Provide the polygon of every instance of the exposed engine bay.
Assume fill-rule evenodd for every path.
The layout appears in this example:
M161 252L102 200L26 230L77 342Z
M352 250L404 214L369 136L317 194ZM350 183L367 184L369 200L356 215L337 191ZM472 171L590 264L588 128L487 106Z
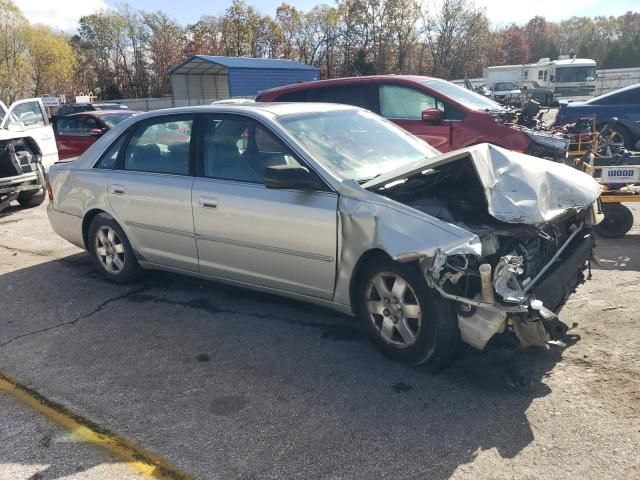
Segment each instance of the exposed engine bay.
M19 200L23 196L29 194L24 192L36 192L42 189L45 184L44 170L40 160L40 151L34 140L28 136L0 141L0 210L6 208L12 200Z
M588 268L593 241L589 231L595 220L591 207L570 209L549 221L534 225L501 221L490 214L485 189L470 157L463 158L421 171L391 182L375 191L380 194L477 235L481 242L481 255L439 253L434 257L420 262L428 284L446 298L457 302L460 329L463 340L481 350L494 334L503 332L510 324L523 345L543 345L561 338L567 328L557 318L557 314L575 287L584 281L583 271ZM561 274L563 262L571 262L571 270Z

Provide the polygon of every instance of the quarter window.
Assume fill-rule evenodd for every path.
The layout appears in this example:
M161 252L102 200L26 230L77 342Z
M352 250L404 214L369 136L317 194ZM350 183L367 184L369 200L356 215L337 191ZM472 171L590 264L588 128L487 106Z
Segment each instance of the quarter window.
M113 143L110 147L103 155L99 161L95 164L94 168L107 169L111 169L115 168L117 161L118 155L122 146L124 142L125 137L123 136Z
M374 111L375 109L374 99L370 93L371 89L369 85L344 85L342 86L316 89L314 101L321 102L346 104Z
M190 143L193 120L182 118L168 120L164 119L154 123L146 123L138 127L134 133L124 153L124 169L137 171L185 175L189 174Z
M267 167L279 165L300 165L287 147L265 128L251 119L227 117L225 118L210 118L207 122L204 141L204 166L203 173L205 177L239 181L253 183L262 183Z

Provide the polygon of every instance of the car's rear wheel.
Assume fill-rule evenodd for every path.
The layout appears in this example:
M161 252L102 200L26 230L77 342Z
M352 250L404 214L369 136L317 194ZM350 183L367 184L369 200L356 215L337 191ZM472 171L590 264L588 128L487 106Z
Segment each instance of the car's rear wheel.
M356 292L356 309L360 319L366 327L372 342L382 353L394 360L411 365L425 364L432 369L437 370L447 365L454 357L459 340L459 333L455 311L452 304L438 296L433 290L429 288L416 265L396 262L385 256L381 255L370 260L363 268L359 276Z
M600 129L601 133L601 136L599 144L599 149L604 156L612 156L620 150L625 148L630 149L634 147L633 142L633 138L630 132L622 125L615 124L609 129L604 130L606 126Z
M88 233L88 248L97 269L107 280L120 284L130 283L138 277L141 270L130 244L124 232L117 222L109 215L103 213L97 215L91 222Z

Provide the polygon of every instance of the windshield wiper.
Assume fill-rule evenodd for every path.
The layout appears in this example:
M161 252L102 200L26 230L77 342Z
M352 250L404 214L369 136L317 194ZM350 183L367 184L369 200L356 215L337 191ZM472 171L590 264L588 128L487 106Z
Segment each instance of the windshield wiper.
M379 173L369 178L359 179L358 178L357 183L361 185L370 181L382 175Z

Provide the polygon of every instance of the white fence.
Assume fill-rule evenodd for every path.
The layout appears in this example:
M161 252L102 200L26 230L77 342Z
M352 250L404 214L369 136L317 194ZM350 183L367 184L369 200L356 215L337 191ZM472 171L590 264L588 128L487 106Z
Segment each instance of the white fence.
M148 111L168 108L189 106L206 105L210 104L217 99L175 99L172 97L164 97L160 98L151 98L129 99L114 100L117 102L130 108L129 109L137 111Z
M636 68L613 69L601 70L597 70L597 76L595 94L597 96L628 86L640 83L640 67Z

